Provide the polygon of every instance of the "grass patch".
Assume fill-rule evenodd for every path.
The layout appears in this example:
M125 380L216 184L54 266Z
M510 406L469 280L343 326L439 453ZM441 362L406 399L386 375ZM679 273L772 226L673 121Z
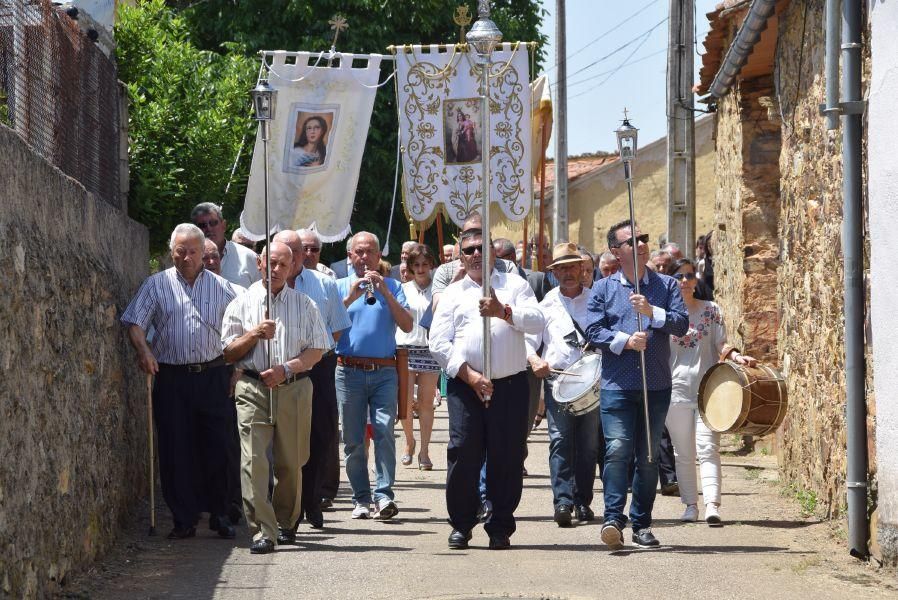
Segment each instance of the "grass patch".
M816 492L804 489L793 484L784 488L782 492L782 496L790 496L799 504L801 511L802 518L808 518L816 515L816 510L818 502L818 498Z
M744 474L746 479L755 481L759 480L764 469L760 467L750 466L745 466L744 469L745 469Z

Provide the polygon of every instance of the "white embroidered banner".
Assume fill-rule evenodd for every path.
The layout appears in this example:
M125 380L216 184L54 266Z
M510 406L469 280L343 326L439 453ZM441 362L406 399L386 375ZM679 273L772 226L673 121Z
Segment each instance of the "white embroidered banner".
M347 235L380 71L381 55L362 55L340 54L339 67L315 66L321 54L276 52L272 56L268 82L277 92L275 119L270 124L271 133L268 148L270 225L273 232L285 229L315 228L324 241L339 241ZM257 133L244 209L240 219L243 232L253 240L265 238L263 149L261 139ZM367 67L353 68L353 59L367 59ZM287 57L295 57L295 64L286 64Z
M483 204L481 155L486 137L490 160L491 201L501 209L501 216L510 221L520 221L528 215L532 202L530 93L527 45L504 43L492 56L490 83L490 131L484 137L481 124L480 71L474 55L450 46L416 46L400 48L396 56L398 103L401 141L403 148L403 199L408 218L427 225L436 217L440 204L454 223L461 226L467 214Z

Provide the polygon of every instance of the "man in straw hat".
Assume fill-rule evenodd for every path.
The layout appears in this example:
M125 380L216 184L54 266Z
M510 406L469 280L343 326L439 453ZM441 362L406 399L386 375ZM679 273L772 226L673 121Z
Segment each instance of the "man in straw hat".
M590 507L593 497L593 485L596 473L598 447L599 411L593 410L576 416L568 413L554 400L551 382L552 375L569 368L582 358L587 317L587 306L591 293L582 284L583 257L576 244L568 242L556 245L553 250L553 261L548 267L555 275L559 283L557 287L549 291L539 305L547 323L541 332L526 336L529 362L535 376L544 380L544 400L548 419L549 441L550 478L553 494L554 520L561 527L571 527L573 516L580 522L592 521L595 515ZM542 354L537 353L542 345Z

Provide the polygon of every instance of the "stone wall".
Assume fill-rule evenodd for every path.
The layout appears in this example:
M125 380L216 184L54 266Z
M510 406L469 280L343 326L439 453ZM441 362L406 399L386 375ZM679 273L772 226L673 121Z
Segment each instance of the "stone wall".
M0 597L45 597L58 590L70 573L83 567L110 546L127 512L146 491L146 387L118 318L148 270L148 231L116 209L85 192L83 187L37 156L10 130L0 125L0 270L5 274L0 290L0 371L0 457L0 568Z
M781 263L778 282L781 319L778 333L780 361L788 382L789 408L782 430L782 451L779 458L787 482L816 493L820 512L833 517L844 512L846 463L843 280L841 244L842 206L841 131L826 131L824 119L819 116L818 107L824 100L824 63L823 0L809 0L804 3L791 3L781 16L776 81L783 115L780 188L782 210L780 219ZM867 400L871 411L870 448L874 441L872 396Z

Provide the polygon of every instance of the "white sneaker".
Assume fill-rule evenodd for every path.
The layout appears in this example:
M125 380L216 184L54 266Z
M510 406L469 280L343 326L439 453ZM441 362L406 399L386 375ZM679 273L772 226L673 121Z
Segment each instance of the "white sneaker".
M351 515L352 519L368 519L370 516L370 510L368 505L359 503L355 505Z
M699 512L696 504L688 504L683 514L680 519L683 522L695 522L698 520Z
M393 501L388 498L384 497L376 501L376 512L373 518L379 520L387 520L392 518L399 512L398 508Z
M718 527L722 526L722 520L720 516L717 503L709 503L705 505L705 519L707 524L712 527Z

